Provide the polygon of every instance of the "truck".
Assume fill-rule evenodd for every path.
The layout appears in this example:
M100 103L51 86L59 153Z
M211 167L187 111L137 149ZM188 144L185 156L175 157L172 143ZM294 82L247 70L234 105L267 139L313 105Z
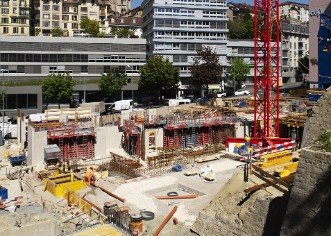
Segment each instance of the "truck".
M184 104L190 104L191 102L191 100L189 99L169 99L169 106L176 106Z
M123 110L127 110L132 108L132 106L136 106L139 105L132 100L133 99L129 99L127 100L122 100L116 101L113 103L109 104L109 105L108 109L107 107L108 111L113 111L117 112ZM107 106L108 104L104 104Z

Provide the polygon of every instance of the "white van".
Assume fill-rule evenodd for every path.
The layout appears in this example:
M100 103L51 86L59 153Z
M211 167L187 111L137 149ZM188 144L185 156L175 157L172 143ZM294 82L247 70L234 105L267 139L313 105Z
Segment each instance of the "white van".
M176 106L184 104L190 104L191 102L191 100L189 99L169 99L169 106Z
M123 110L127 110L132 108L132 105L137 106L138 104L133 102L133 100L131 99L127 99L129 100L124 100L116 101L112 104L111 105L108 109L111 110L119 111Z

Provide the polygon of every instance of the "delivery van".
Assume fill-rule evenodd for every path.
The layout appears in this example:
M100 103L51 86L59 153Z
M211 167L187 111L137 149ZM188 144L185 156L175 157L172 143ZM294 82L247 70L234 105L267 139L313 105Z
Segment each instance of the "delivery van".
M189 99L169 99L169 106L176 106L184 104L190 104L191 102L191 100Z
M112 104L111 105L108 109L109 110L114 110L116 113L116 111L127 110L132 108L132 104L133 106L137 106L138 104L133 102L132 98L127 100L122 100L116 101Z

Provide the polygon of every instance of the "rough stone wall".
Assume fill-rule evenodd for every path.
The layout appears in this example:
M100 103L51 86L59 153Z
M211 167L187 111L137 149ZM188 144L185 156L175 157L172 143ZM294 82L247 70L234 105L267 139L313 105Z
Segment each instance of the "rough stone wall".
M245 195L244 190L246 186L243 180L243 173L239 172L236 176L234 176L218 194L209 205L209 206L200 212L198 217L191 229L192 231L201 236L222 235L266 235L270 236L275 235L279 235L281 224L286 207L286 201L280 196L283 194L271 194L267 190L271 190L269 186L266 191L258 191L249 196Z
M306 123L305 126L302 142L302 147L306 147L310 145L323 133L327 130L331 130L331 90L327 92L319 99L317 107L313 108L313 112L312 117L309 118Z
M282 236L291 235L331 235L331 153L327 153L319 151L315 151L310 149L303 149L301 155L298 171L294 180L294 186L292 189L285 218L282 228L281 233Z

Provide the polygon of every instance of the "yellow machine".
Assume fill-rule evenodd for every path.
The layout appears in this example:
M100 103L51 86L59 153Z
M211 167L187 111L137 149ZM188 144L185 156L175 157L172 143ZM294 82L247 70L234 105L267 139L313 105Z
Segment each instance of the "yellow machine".
M282 178L290 175L291 174L296 172L298 167L299 162L293 162L287 165L282 169L279 169L274 172L278 175L278 176Z
M286 151L282 151L269 154L262 155L258 163L260 167L269 167L286 163L292 162L292 151L288 150L284 150Z

